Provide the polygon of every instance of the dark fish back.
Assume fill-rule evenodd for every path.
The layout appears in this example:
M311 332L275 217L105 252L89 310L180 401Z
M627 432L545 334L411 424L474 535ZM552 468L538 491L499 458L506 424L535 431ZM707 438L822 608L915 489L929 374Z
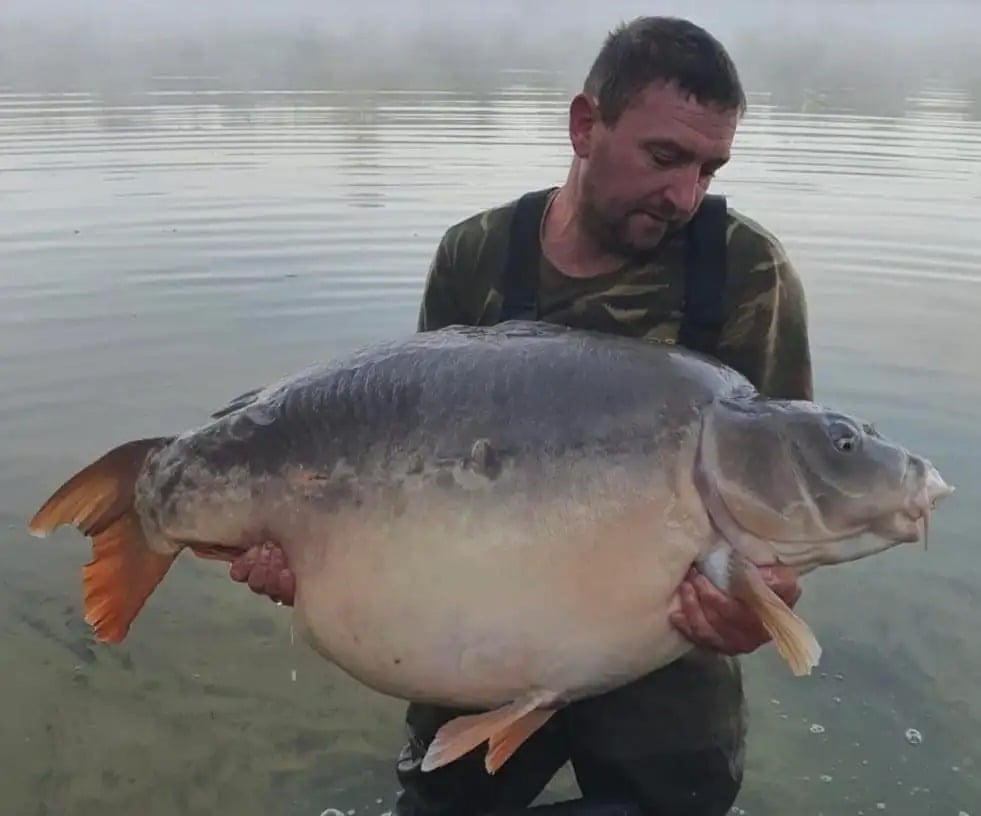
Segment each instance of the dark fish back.
M491 327L460 327L425 333L359 350L272 386L247 392L216 413L213 423L182 440L186 453L205 458L216 471L242 465L255 473L280 471L285 466L329 469L342 462L358 470L370 465L385 467L390 456L458 457L467 454L477 440L488 439L497 450L553 452L586 444L629 444L640 435L682 420L698 405L718 394L755 393L742 376L706 358L650 342L571 330L559 326L514 322Z

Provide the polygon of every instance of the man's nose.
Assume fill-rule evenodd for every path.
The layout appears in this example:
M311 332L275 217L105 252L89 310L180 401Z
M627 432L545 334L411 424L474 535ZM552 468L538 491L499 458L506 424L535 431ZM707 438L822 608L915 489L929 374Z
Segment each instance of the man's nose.
M691 216L697 208L700 190L700 176L698 167L691 166L676 170L671 181L665 192L665 196L680 216Z

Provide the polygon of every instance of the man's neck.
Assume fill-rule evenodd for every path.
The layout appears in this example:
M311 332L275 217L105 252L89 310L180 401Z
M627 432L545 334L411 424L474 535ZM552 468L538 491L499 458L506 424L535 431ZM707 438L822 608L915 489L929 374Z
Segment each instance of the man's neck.
M582 227L572 189L568 182L560 187L547 208L542 228L541 245L546 258L560 273L573 278L592 278L614 273L628 260L620 255L603 251Z

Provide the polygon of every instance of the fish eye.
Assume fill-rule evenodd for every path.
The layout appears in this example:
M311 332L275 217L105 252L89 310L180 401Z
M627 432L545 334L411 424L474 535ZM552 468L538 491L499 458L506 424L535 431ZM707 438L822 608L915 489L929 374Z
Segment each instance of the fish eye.
M829 434L833 443L837 450L844 453L848 453L854 451L859 445L860 439L858 430L854 428L851 424L841 421L834 421L829 428Z

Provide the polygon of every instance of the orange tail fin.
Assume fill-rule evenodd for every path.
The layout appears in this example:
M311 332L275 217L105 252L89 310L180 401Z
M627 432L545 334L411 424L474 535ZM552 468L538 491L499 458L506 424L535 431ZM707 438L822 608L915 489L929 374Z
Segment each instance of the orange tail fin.
M92 539L93 559L83 567L83 594L85 619L93 628L97 639L115 644L124 638L132 622L174 561L176 554L160 554L150 549L134 506L134 485L148 453L169 443L170 438L148 438L126 443L110 451L72 477L51 496L30 521L28 529L33 536L44 536L63 524L71 524Z

